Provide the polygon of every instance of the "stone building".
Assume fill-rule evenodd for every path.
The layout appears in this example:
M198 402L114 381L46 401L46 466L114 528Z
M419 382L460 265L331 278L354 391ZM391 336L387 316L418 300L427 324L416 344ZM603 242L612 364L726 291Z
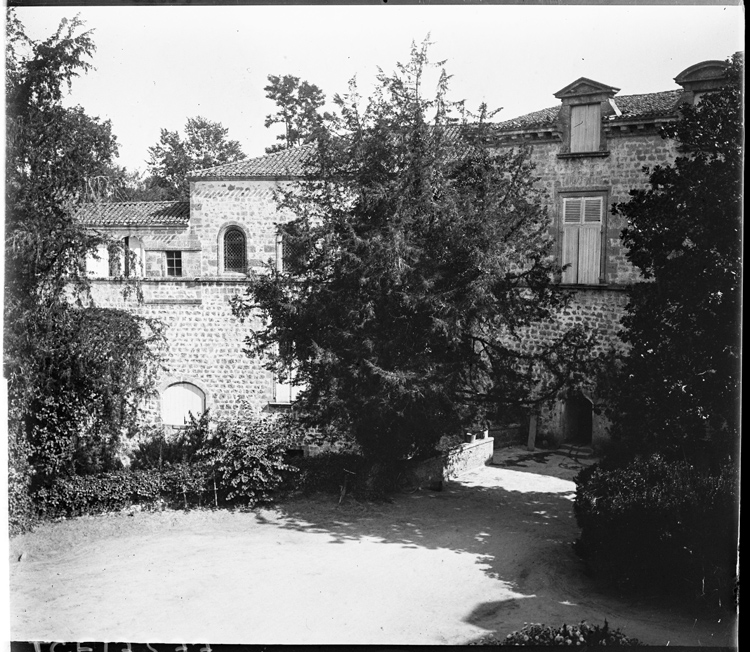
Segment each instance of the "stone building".
M109 260L105 252L90 264L94 299L101 305L127 307L140 314L157 318L166 323L170 354L159 388L160 402L157 411L164 424L181 425L188 410L198 412L208 407L217 415L229 414L243 399L262 410L290 404L294 390L242 353L244 338L252 324L241 324L231 313L229 297L244 291L248 272L269 260L282 265L281 247L275 225L290 218L278 213L273 196L276 185L290 182L302 173L305 149L294 149L190 173L190 202L140 202L89 205L82 210L80 218L87 226L124 239L136 262L134 270ZM529 146L540 182L547 191L550 222L560 261L568 266L561 281L573 294L572 306L560 318L565 322L576 322L599 334L601 350L620 344L616 334L626 301L625 289L638 275L628 263L619 235L625 224L609 210L613 203L627 201L629 190L648 184L642 167L671 162L676 154L675 143L661 139L657 130L662 123L674 119L681 103L698 101L701 95L720 86L725 63L711 60L690 67L674 79L679 88L656 93L620 96L618 88L582 77L555 93L557 105L497 124L492 146L499 148ZM539 432L554 441L596 445L606 434L606 425L592 408L597 401L596 388L590 384L564 397L543 415ZM140 275L143 301L122 298L123 274ZM541 329L532 336L546 337Z

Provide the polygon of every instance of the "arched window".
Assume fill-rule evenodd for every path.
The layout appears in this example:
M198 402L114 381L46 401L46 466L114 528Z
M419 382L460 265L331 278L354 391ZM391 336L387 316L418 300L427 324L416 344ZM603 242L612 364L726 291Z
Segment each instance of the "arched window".
M189 422L191 413L197 419L205 412L205 395L203 391L193 384L185 382L180 382L170 385L162 394L162 424L173 426L182 426Z
M244 234L238 227L231 227L224 233L223 250L224 272L234 272L245 273L247 268L246 257L246 243Z

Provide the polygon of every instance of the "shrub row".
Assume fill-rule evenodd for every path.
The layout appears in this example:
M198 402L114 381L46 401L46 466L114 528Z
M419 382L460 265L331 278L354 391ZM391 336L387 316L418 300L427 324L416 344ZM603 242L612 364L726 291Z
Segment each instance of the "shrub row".
M645 459L639 459L621 468L605 469L595 465L578 474L575 514L582 533L575 548L596 574L622 587L691 596L718 605L732 601L737 547L736 510L738 491L735 469L726 467L717 475L697 470L688 463L668 461L659 454Z
M133 467L96 475L58 477L54 482L36 490L32 496L37 514L42 519L117 511L135 504L147 505L162 502L172 506L229 505L251 505L266 502L297 473L297 469L285 462L286 449L290 441L284 421L270 416L244 415L236 420L211 423L207 414L198 419L193 419L187 428L168 439L158 431L134 452Z
M117 511L135 504L150 505L163 501L171 505L195 506L211 499L211 470L204 464L180 464L159 469L135 470L128 469L99 475L62 477L49 487L40 488L33 496L39 516L43 518L66 517Z

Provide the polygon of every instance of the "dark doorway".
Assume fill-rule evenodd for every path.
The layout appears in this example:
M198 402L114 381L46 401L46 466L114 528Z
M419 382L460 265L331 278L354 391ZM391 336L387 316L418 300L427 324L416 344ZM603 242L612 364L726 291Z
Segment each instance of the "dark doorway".
M581 394L578 394L567 399L565 403L563 418L564 438L565 442L578 445L591 445L592 441L592 421L593 407L592 402Z

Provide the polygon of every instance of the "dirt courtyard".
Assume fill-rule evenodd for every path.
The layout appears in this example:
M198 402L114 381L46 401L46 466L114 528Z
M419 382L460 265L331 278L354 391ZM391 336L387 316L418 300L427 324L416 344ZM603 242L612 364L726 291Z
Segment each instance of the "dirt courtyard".
M494 632L503 637L527 622L603 624L604 619L648 645L735 646L734 622L676 610L656 601L627 599L597 586L585 573L571 546L578 532L572 510L575 486L572 480L580 466L569 457L556 453L529 454L509 449L503 466L488 466L468 473L439 492L420 491L397 496L392 503L362 503L347 499L340 507L332 496L292 501L274 508L243 512L211 511L137 513L75 519L47 525L10 541L10 640L303 644L463 644Z

